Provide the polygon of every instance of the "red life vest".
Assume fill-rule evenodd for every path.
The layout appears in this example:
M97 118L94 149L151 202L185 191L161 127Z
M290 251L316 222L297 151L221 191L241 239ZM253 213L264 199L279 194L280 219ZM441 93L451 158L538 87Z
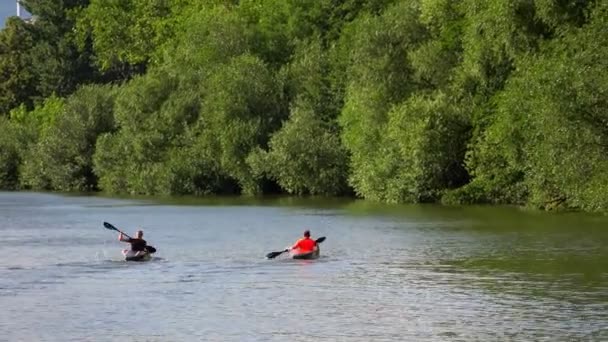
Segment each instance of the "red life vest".
M315 240L313 240L309 238L303 238L299 240L293 245L292 249L296 249L300 253L304 253L311 252L313 251L316 244Z

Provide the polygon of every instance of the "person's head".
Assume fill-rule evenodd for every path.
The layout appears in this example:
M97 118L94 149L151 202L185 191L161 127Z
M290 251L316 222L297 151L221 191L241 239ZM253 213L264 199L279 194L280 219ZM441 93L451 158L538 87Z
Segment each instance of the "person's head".
M138 229L135 235L135 237L140 239L143 238L143 230L139 229L139 231Z
M305 230L303 235L305 236L303 237L309 238L310 236L310 232L309 230Z

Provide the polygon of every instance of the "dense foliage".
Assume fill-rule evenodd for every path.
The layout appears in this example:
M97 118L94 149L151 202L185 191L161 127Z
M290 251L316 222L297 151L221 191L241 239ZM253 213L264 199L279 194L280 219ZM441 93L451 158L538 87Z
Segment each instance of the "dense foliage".
M608 211L608 2L601 0L317 0L23 0L26 7L36 18L30 22L10 17L0 35L0 188L75 191L97 190L138 194L285 193L300 195L352 195L387 202L418 202L519 204L548 209Z

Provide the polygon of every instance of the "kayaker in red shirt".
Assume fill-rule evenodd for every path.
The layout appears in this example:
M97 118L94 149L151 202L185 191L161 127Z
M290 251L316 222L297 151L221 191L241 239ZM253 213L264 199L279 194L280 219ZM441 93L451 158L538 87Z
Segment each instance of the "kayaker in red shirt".
M313 251L316 245L316 241L310 238L310 231L305 229L304 233L304 237L298 240L290 249L291 250L297 250L298 253L308 253Z

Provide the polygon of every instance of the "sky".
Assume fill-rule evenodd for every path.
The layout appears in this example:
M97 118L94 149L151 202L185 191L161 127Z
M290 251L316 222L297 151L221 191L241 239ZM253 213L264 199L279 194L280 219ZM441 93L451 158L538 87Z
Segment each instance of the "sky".
M16 15L16 1L14 0L0 0L0 28L4 28L4 23L7 18L7 17Z

